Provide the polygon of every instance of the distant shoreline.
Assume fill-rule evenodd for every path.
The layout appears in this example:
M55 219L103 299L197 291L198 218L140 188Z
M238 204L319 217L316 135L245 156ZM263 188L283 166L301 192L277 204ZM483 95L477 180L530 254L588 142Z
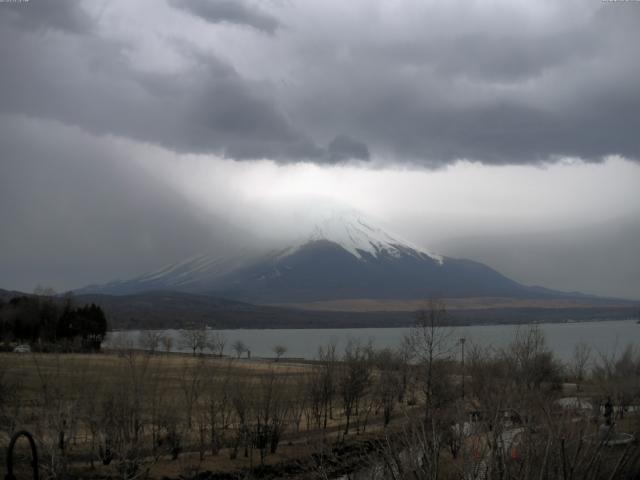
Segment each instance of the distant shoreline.
M536 298L486 297L464 297L460 298L442 298L448 311L461 310L492 310L510 308L538 308L561 309L605 307L612 308L634 306L640 310L640 301L594 297ZM380 299L356 298L352 299L328 300L308 302L285 302L266 304L262 305L269 306L313 311L362 312L388 312L417 311L425 305L425 299Z
M506 322L494 323L464 323L446 324L442 327L458 327L481 326L498 326L502 325L507 326L527 325L548 324L569 324L584 323L607 322L632 322L637 323L636 318L616 318L602 319L599 318L595 319L573 320L558 320L535 322L514 322L510 323ZM230 331L237 330L241 331L246 330L315 330L323 330L356 329L360 328L365 329L381 329L404 328L412 328L415 324L401 325L387 326L383 325L375 326L351 327L347 326L341 327L301 327L297 328L293 327L263 327L257 328L253 327L223 328L214 328L207 326L207 330L215 331L220 330ZM113 329L107 331L110 333L114 333L136 331L155 331L155 329L128 328L130 329ZM194 328L166 328L161 330L190 330Z
M245 323L238 325L223 323L208 322L204 325L210 330L300 330L323 329L358 329L411 328L415 323L413 312L409 315L405 312L377 312L376 316L371 312L358 315L357 321L349 321L347 314L341 323L332 318L325 318L325 321L278 323L269 325ZM446 326L457 327L481 326L548 324L564 324L597 322L622 321L637 322L632 312L618 312L610 310L594 313L590 317L587 312L572 316L577 318L568 318L567 311L542 312L520 312L520 320L514 320L512 312L500 312L500 318L494 318L499 315L495 312L484 312L492 319L466 318L458 318L453 311L449 311L450 319ZM189 322L181 322L177 324L169 324L157 327L140 326L132 324L124 327L112 328L110 332L119 332L137 330L179 330L201 328ZM396 313L404 318L388 318L388 313Z
M168 291L155 291L129 295L76 295L73 301L79 304L94 304L103 308L111 330L156 330L206 327L217 329L319 329L352 328L387 328L410 327L415 323L415 312L425 304L423 299L347 299L302 303L254 304L210 296ZM637 319L640 308L639 302L617 299L573 297L540 298L467 297L463 298L444 298L450 322L454 325L466 326L481 325L512 325L538 323L556 323ZM18 292L0 291L8 299Z

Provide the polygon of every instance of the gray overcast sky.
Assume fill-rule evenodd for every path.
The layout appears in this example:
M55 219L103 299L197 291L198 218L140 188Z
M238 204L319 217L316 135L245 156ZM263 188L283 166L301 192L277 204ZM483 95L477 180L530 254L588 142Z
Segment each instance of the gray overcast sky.
M22 3L0 3L0 202L0 288L32 289L37 282L63 289L137 274L205 249L224 252L237 246L280 241L296 234L311 212L336 204L356 207L408 238L452 256L466 256L486 262L518 280L563 289L640 298L640 163L640 2L562 1L349 1L223 0L57 1L33 0Z

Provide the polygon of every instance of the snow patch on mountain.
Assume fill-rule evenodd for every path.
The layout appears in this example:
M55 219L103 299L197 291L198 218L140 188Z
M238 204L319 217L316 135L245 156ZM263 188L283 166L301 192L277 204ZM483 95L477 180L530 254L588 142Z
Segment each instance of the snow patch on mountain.
M185 288L207 282L241 267L255 258L255 254L247 252L244 254L230 257L201 253L192 256L180 262L166 265L161 268L126 281L116 280L103 285L94 285L78 290L78 292L89 291L94 292L128 290L148 290L170 288Z
M342 248L361 262L373 261L379 259L393 259L404 260L411 257L420 262L425 260L443 266L443 258L411 243L376 226L361 213L353 211L336 211L324 216L297 241L280 250L262 251L243 251L231 256L203 253L192 256L180 262L167 265L161 268L126 281L117 280L103 285L94 285L78 291L105 292L125 292L161 289L176 289L188 291L209 291L218 287L219 282L225 282L225 276L255 267L258 280L265 280L286 277L293 268L286 259L301 252L305 246L318 241L328 241Z
M396 236L390 234L380 228L374 226L361 215L355 212L335 212L315 225L311 234L302 244L312 241L326 240L337 244L359 259L365 260L367 255L377 258L381 255L387 255L398 258L404 255L412 255L420 257L426 256L442 265L443 257L430 252Z
M197 254L178 263L170 264L164 266L157 270L141 276L134 280L138 282L151 282L155 280L172 276L179 271L182 271L181 275L190 274L200 270L202 262L211 262L213 259L203 254Z

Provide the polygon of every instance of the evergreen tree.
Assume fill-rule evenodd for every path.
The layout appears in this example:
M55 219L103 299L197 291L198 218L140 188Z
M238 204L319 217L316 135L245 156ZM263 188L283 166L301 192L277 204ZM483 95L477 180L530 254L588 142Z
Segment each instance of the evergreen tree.
M7 303L0 303L0 339L6 339L32 343L43 342L57 343L62 342L70 342L79 337L83 349L90 350L98 350L107 333L107 320L102 308L94 304L74 308L70 300L66 300L62 306L52 297L22 296L13 298Z

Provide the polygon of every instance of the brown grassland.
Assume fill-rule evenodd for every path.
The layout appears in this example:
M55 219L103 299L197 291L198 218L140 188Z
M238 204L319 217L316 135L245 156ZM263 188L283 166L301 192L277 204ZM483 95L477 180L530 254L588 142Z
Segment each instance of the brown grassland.
M302 409L312 408L301 397L304 386L319 367L314 363L226 358L177 354L149 354L138 351L113 352L97 354L0 354L1 375L7 401L4 407L12 426L0 429L0 447L4 452L12 427L33 431L38 440L44 470L52 475L56 469L78 477L126 477L117 461L103 466L105 429L94 424L105 422L107 403L120 395L120 412L130 423L139 414L140 429L139 440L124 440L137 445L124 445L119 448L134 450L146 478L180 478L208 471L240 476L260 465L287 464L296 459L302 473L314 454L339 441L344 444L344 414L338 406L333 407L325 427L307 413L285 404L299 403ZM233 455L235 439L239 430L238 410L251 409L253 417L287 415L285 428L276 452L261 457L256 445L245 445L240 441L240 453ZM352 435L359 443L375 437L383 429L379 411L372 415L374 404L370 404L366 413L372 417L364 421L361 416ZM212 453L210 430L204 442L199 436L203 428L211 429L211 415L219 415L220 446ZM180 453L173 455L170 437L173 430L180 436ZM273 411L257 412L265 395L270 395ZM409 407L393 415L399 417L411 414ZM60 446L60 432L64 432L64 455ZM236 404L243 397L247 406ZM0 467L5 465L4 455L0 460ZM212 413L209 408L220 409Z
M314 361L289 361L285 358L253 360L205 355L151 353L127 348L96 354L0 353L0 447L3 451L13 433L24 428L34 434L39 448L41 478L200 479L271 478L349 478L476 479L631 479L640 476L640 447L636 439L640 428L640 352L632 345L617 357L595 357L584 344L577 348L572 362L561 364L552 355L539 328L520 332L509 346L500 351L482 350L468 344L464 360L446 348L447 329L438 325L440 307L433 305L418 315L418 323L400 349L376 351L369 345L351 341L340 354L332 344L322 348ZM18 464L23 475L28 466L24 442L20 443ZM0 472L6 468L4 455L0 461Z

